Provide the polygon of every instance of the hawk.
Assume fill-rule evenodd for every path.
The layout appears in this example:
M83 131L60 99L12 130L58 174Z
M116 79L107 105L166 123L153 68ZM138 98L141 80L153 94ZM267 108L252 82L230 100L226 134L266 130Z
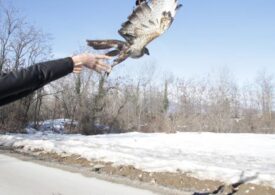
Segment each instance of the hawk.
M112 67L124 61L129 57L134 58L140 58L145 54L149 55L149 51L146 46L152 41L167 31L173 22L178 9L182 6L177 0L136 0L136 6L126 22L122 24L121 28L118 32L126 41L114 40L87 40L88 45L92 47L97 50L109 49L110 51L105 55L111 56L116 58L113 62Z

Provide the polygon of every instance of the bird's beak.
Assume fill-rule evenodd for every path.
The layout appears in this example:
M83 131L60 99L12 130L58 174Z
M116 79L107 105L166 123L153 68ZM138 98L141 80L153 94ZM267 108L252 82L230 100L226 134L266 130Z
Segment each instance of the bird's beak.
M148 49L146 47L145 52L145 54L150 55L150 53Z

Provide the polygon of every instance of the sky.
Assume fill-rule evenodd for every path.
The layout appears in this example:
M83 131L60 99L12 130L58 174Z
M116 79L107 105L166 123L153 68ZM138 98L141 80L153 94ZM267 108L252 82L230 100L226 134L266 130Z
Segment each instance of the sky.
M139 60L127 60L121 67L131 70L142 64L154 64L156 68L164 72L171 73L178 77L202 77L207 74L224 68L228 69L237 80L243 82L253 80L260 71L264 71L270 74L275 74L275 0L180 0L183 6L178 13L174 22L170 29L161 37L153 42L148 46L151 55ZM121 25L126 19L133 9L135 1L130 0L31 0L4 0L4 2L9 2L23 13L27 19L45 32L51 34L52 38L53 52L56 58L70 56L82 46L85 45L85 40L90 39L102 39L109 38L122 39L117 32Z

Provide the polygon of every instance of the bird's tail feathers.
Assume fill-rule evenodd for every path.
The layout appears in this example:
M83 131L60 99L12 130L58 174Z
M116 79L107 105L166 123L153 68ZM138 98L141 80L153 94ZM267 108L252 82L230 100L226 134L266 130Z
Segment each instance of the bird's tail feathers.
M104 55L106 55L112 57L117 56L121 53L120 52L119 50L112 50L108 52Z
M89 46L90 46L97 50L101 50L114 48L118 48L118 49L122 48L125 43L125 42L117 40L87 40L88 47Z

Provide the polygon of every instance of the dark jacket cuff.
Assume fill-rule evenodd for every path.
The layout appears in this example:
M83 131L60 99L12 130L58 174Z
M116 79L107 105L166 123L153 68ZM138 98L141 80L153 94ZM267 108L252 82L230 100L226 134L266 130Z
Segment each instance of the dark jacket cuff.
M67 58L39 63L22 70L13 72L0 76L0 105L3 105L11 100L15 100L27 95L31 93L49 83L67 75L73 71L74 65L72 58L69 57Z

